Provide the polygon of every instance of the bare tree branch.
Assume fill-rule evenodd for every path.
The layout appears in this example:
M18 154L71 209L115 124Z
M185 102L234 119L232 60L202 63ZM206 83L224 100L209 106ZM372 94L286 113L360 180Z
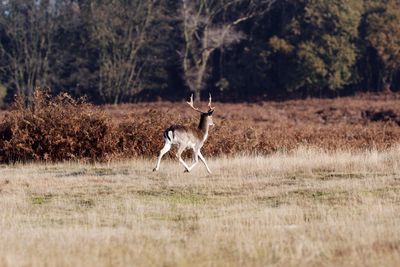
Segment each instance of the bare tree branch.
M194 93L196 101L200 99L200 92L203 88L208 76L210 72L209 61L210 57L215 50L226 48L240 41L245 38L244 34L239 31L235 27L239 24L256 16L264 12L269 9L275 0L266 0L262 1L250 0L229 0L225 1L209 0L190 1L186 0L182 0L182 11L183 35L185 43L182 61L185 81L190 90ZM231 21L225 21L217 20L217 17L222 15L222 13L231 8L238 8L241 4L247 7L238 16Z
M141 70L143 67L139 60L139 54L141 49L146 45L147 39L146 35L150 24L154 17L154 1L136 0L127 4L123 1L119 0L114 0L109 3L95 3L91 6L93 17L93 30L94 38L99 43L95 44L100 48L99 90L105 102L119 103L123 99L127 100L141 90ZM120 10L126 10L122 14Z
M0 72L9 74L10 79L8 81L7 86L15 89L16 93L23 97L30 98L35 87L40 86L46 86L48 82L49 72L49 56L53 50L52 37L55 25L53 14L48 11L49 5L48 1L42 1L39 3L32 1L14 0L16 1L4 1L0 3L0 23L5 32L4 38L9 40L9 42L0 42L0 49L5 61L10 63L0 68Z

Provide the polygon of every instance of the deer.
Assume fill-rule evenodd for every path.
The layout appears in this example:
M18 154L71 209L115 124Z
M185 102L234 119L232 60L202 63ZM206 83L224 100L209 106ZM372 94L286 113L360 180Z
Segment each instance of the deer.
M171 149L172 145L177 145L177 151L176 156L180 163L182 163L185 168L185 172L189 172L197 165L199 157L204 164L209 174L211 174L211 171L207 164L205 159L200 151L208 137L210 126L214 126L212 116L215 108L211 106L212 100L210 93L209 96L208 111L204 112L194 106L193 99L193 94L192 94L189 101L186 102L192 109L200 113L200 120L197 128L195 127L190 127L182 125L173 125L166 129L163 134L164 142L164 146L159 153L156 166L152 171L158 171L162 157ZM193 165L188 166L181 156L182 152L187 149L193 149Z

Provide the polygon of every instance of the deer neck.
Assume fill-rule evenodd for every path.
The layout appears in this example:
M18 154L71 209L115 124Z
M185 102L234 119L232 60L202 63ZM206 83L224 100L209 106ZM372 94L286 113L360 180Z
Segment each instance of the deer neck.
M201 132L203 135L203 139L205 140L208 136L209 126L207 122L207 117L205 116L201 116L198 128Z

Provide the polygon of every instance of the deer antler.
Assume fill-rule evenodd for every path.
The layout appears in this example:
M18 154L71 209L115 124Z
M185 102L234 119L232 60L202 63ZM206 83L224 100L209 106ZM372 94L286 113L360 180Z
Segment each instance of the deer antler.
M187 101L187 103L191 108L200 113L205 113L203 112L197 108L196 109L193 105L193 93L190 98L190 101Z
M209 94L209 101L208 105L209 109L207 112L204 112L200 110L199 109L194 107L193 100L193 93L190 98L190 101L187 101L187 103L191 108L200 113L204 113L202 114L208 113L214 110L216 108L211 106L212 101L211 94Z
M212 100L211 94L209 92L209 104L208 102L209 111L210 111L215 109L216 108L211 106Z

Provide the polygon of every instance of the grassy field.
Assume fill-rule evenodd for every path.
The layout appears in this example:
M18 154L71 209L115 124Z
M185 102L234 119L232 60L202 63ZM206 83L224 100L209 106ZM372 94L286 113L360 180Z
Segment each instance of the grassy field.
M175 161L162 162L160 173L150 172L155 162L147 160L115 161L108 164L80 164L76 163L46 164L2 165L0 169L0 266L339 266L400 266L400 151L399 147L383 152L325 152L300 148L288 154L275 153L269 156L262 156L208 159L213 175L208 175L204 167L199 164L191 174L183 173L183 168Z

